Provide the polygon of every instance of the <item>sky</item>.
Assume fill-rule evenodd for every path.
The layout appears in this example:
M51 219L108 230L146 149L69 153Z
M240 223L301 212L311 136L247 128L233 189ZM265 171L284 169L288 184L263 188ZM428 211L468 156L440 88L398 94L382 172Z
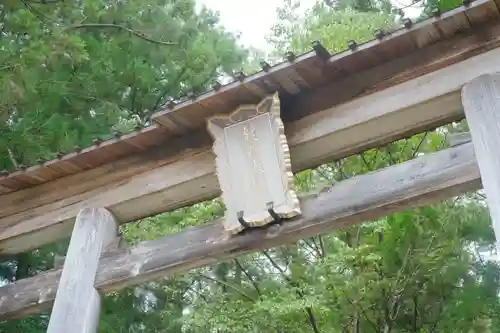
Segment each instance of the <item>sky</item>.
M240 40L243 45L250 46L250 45L262 50L270 49L265 40L265 36L270 33L270 28L277 19L276 8L282 5L285 0L197 0L197 6L204 5L212 10L219 11L221 22L228 30L237 33L241 33ZM301 0L301 10L309 8L317 1L315 0ZM408 3L413 0L393 0L394 4L398 6ZM408 16L414 16L408 11L406 11Z
M283 4L283 0L197 0L197 5L204 5L213 10L220 12L221 23L230 31L241 33L240 41L246 46L251 46L264 50L268 48L265 41L265 37L270 31L271 26L276 20L276 8ZM307 8L313 5L316 0L302 0L301 7Z

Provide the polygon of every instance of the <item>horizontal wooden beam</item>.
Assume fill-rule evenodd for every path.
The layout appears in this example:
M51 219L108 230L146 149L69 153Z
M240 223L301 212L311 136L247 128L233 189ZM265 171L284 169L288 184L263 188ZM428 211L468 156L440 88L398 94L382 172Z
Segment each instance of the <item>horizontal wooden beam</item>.
M349 225L377 218L395 212L460 194L480 187L480 177L471 142L431 154L422 156L401 164L343 181L318 195L301 199L302 216L285 222L281 225L275 225L260 229L254 229L233 237L227 236L220 221L188 229L159 240L142 242L132 248L120 249L105 254L100 261L95 286L104 293L146 281L237 257L246 254L294 242L302 238L324 233ZM54 299L61 270L54 270L0 288L0 320L20 316L39 311L49 305Z
M333 159L342 157L438 126L463 117L459 91L461 86L475 77L488 72L500 71L500 41L500 24L429 47L425 52L402 57L398 61L385 64L301 96L291 108L300 108L313 113L284 123L291 151L293 171L303 170ZM214 158L210 148L211 139L202 131L192 137L173 140L162 148L153 150L107 165L32 188L0 196L0 254L16 253L48 243L69 235L77 212L84 207L103 207L112 211L121 222L127 222L216 197L221 193L215 173ZM387 72L389 76L384 82L376 82L371 78ZM360 90L361 97L344 103L338 103L353 97L351 92Z
M441 49L442 45L435 45L433 52L429 52L429 63L396 75L403 68L408 68L408 59L402 58L390 63L350 77L343 82L336 82L323 88L312 91L307 95L293 101L294 109L306 110L313 113L292 123L286 127L289 143L293 148L293 153L301 157L300 161L292 160L300 170L302 161L318 165L335 157L351 155L369 147L375 147L430 128L464 118L460 92L461 87L476 77L485 74L500 71L500 44L500 26L488 30L486 35L497 36L487 41L482 39L481 45L490 51L470 57L480 51L471 40L463 39L447 44L449 50ZM353 84L362 92L360 97L342 104L335 104L345 99L349 100ZM371 81L373 77L380 77L379 71L387 71L387 79L376 84ZM434 52L441 52L441 57L432 56Z

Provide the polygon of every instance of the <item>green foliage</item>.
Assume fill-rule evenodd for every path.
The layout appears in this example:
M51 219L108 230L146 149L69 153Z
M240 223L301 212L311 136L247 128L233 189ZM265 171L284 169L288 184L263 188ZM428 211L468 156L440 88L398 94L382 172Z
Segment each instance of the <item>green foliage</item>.
M124 2L87 0L79 7L75 1L44 4L20 0L0 4L0 16L2 20L2 38L0 42L0 57L2 64L0 77L0 168L11 168L18 164L32 165L39 158L52 158L57 151L70 151L76 146L89 146L93 137L109 135L113 127L126 132L139 122L144 122L147 117L169 100L191 91L198 92L207 88L212 80L223 74L238 69L245 60L247 52L239 47L236 38L219 27L216 13L204 10L196 14L193 0L136 0Z
M304 15L297 13L300 6L296 3L287 2L285 6L278 10L279 21L272 27L272 35L268 37L269 43L274 46L279 55L289 51L300 53L311 50L311 41L320 40L325 47L332 52L337 52L346 50L348 40L356 40L358 43L373 39L374 31L379 28L389 28L395 24L394 16L381 11L374 11L375 3L364 4L370 11L360 12L348 7L348 3L340 2L340 8L330 6L322 2L318 3Z
M498 332L500 313L500 265L488 258L495 241L485 203L479 194L472 194L433 205L402 212L329 234L301 240L295 244L245 256L226 262L108 294L104 299L100 327L100 333L214 332L341 333L352 332L375 333L469 333ZM120 1L86 0L79 8L75 1L47 5L11 0L0 3L3 34L0 40L0 57L6 65L0 72L2 107L0 113L0 167L10 167L14 162L27 164L39 157L49 157L56 151L87 144L93 136L104 135L112 126L125 130L145 118L167 100L189 90L202 88L213 78L241 67L250 72L261 54L258 50L247 51L238 47L234 38L217 25L217 15L208 11L195 14L193 2L188 0L144 0ZM375 28L390 28L394 21L394 11L385 1L343 0L335 2L320 2L304 14L298 14L297 5L287 0L279 12L280 18L269 38L278 55L290 50L300 52L308 50L312 40L319 39L330 51L344 50L348 39L369 40ZM447 133L466 130L467 124L454 124L329 164L296 174L296 187L301 192L309 192L328 184L408 160L446 147ZM222 217L223 207L221 200L213 200L122 226L123 238L131 244L160 237ZM32 252L5 259L0 265L0 276L5 281L13 281L50 268L55 255L65 253L67 240ZM0 332L44 333L48 317L44 314L0 323ZM92 23L117 25L122 27L81 26ZM445 1L434 4L444 9L454 5ZM139 30L155 43L133 35Z
M427 0L425 1L424 10L422 14L423 18L430 17L431 15L433 10L439 9L440 11L445 12L449 11L462 5L462 1L458 0Z
M129 244L134 244L139 241L156 239L162 236L168 235L196 225L216 219L223 216L224 206L220 199L210 201L201 203L188 207L178 209L170 213L167 213L144 219L136 223L125 224L121 227L124 238Z

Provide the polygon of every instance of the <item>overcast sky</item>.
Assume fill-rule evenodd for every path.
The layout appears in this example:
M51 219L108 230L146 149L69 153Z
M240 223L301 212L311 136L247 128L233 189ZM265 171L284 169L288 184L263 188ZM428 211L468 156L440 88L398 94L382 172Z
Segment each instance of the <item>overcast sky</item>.
M197 4L202 4L213 10L220 11L221 22L229 31L241 33L241 42L247 46L251 45L260 49L266 49L265 37L270 31L271 26L276 20L276 8L282 4L284 0L197 0ZM301 7L305 8L312 6L316 0L302 0Z
M265 41L265 37L270 31L271 26L277 19L276 12L276 8L283 4L283 0L196 0L198 5L204 5L213 10L220 12L221 23L230 31L241 33L241 42L246 46L251 45L262 50L268 49ZM317 1L315 0L301 0L301 10L309 8ZM393 0L394 4L399 7L413 0ZM415 10L409 10L406 14L412 16Z

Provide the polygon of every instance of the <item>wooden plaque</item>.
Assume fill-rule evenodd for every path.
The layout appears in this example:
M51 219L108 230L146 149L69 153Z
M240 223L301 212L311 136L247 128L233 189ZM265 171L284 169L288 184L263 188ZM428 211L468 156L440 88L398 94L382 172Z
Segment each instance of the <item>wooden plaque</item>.
M214 139L214 144L213 148L216 155L216 166L223 199L226 208L224 228L231 233L237 233L245 227L238 219L239 216L250 226L262 226L275 220L267 210L271 207L280 218L289 218L300 214L299 202L293 188L294 177L292 171L289 150L280 113L280 101L277 93L264 98L258 105L247 105L241 106L229 115L219 115L208 119L208 129Z

